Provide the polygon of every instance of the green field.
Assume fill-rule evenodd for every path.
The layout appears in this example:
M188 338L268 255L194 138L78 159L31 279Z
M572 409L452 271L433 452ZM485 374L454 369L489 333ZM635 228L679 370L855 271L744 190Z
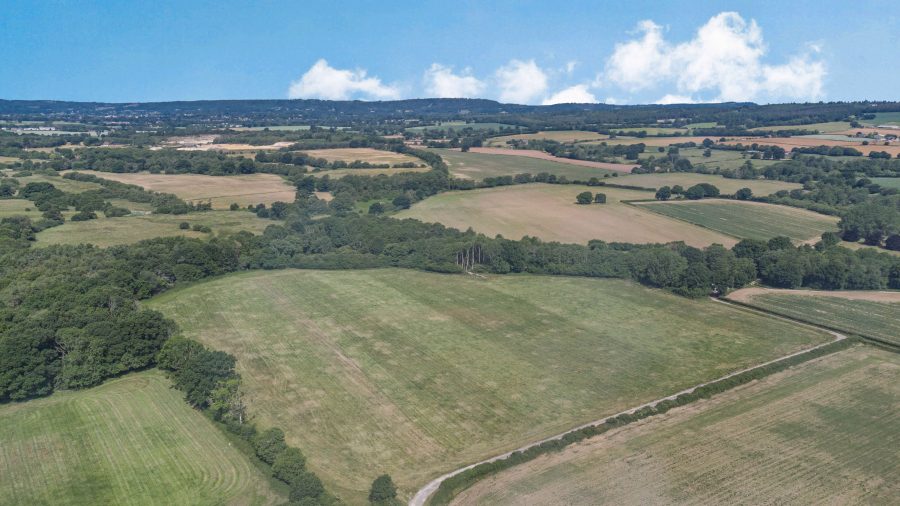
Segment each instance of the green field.
M37 246L46 246L54 244L93 244L100 247L132 243L147 239L166 236L209 237L234 233L244 230L255 233L261 233L267 226L279 223L271 220L259 218L253 213L242 211L205 211L182 215L156 214L110 218L102 218L78 222L66 221L63 225L47 229L37 234ZM213 233L205 233L179 229L180 222L209 226ZM34 219L40 216L38 212L24 213Z
M451 129L458 131L468 128L475 130L494 130L498 131L502 128L511 128L515 126L513 125L492 122L480 123L468 123L461 121L446 121L438 125L432 125L412 127L406 128L406 131L417 133L420 133L426 130L432 131L439 130L446 130Z
M825 231L837 231L837 218L801 209L770 204L714 199L715 200L664 202L641 204L641 207L738 238L759 239L765 240L778 236L786 236L795 241L805 241L817 238Z
M65 192L74 193L78 193L89 190L101 189L103 187L96 183L78 181L64 178L60 176L47 176L39 174L23 177L14 177L19 181L22 186L32 182L47 182L52 184L58 189Z
M278 504L286 499L270 487L270 479L233 445L224 434L199 412L189 407L160 372L153 370L129 375L83 391L57 393L47 398L0 406L0 504L144 505L165 504Z
M536 174L544 172L558 176L564 176L571 180L581 180L586 181L593 177L602 178L617 171L577 165L521 156L500 155L457 151L445 149L429 149L429 151L439 154L448 165L452 176L478 180L488 177L508 176L524 173Z
M755 168L760 168L780 162L777 160L755 160L746 158L742 152L738 151L719 150L715 149L710 150L710 157L704 157L702 153L706 150L702 148L679 148L679 157L688 159L693 165L706 167L712 169L717 168L734 170L745 164L748 159ZM641 157L649 157L655 148L648 148ZM656 157L664 154L656 153Z
M775 293L771 292L750 296L745 303L781 314L837 329L850 333L865 335L900 344L900 296L894 301L854 300L841 297Z
M885 124L900 125L900 112L889 112L885 113L875 113L875 119L871 120L861 120L860 123L875 125L883 125Z
M0 199L0 218L16 215L23 215L29 217L34 221L40 219L42 213L34 207L34 202L22 199Z
M900 470L900 408L900 355L861 345L822 358L657 417L610 432L487 478L462 493L453 504L688 504L707 505L742 504L896 504L900 491L896 478Z
M644 174L626 175L613 182L619 184L655 188L666 186L680 185L685 189L700 183L709 183L720 189L723 194L732 194L742 188L750 188L754 195L762 196L771 194L781 190L789 190L803 188L801 184L778 181L730 179L721 176L692 173L654 173L652 174Z
M851 127L849 122L823 122L825 123L820 123L797 125L779 125L759 127L750 129L752 131L766 131L789 130L817 130L821 133L838 132L850 129ZM764 139L761 139L759 143L763 143Z
M874 177L876 178L871 178L872 182L888 188L895 188L900 189L900 177Z
M603 140L609 137L604 134L599 134L595 132L574 130L562 130L558 131L543 131L535 133L507 135L490 138L486 140L486 146L491 147L507 147L507 142L513 140L551 140L563 143L570 143Z
M513 275L482 278L392 269L343 271L286 270L239 273L171 291L144 304L176 320L186 336L235 355L248 392L250 411L261 425L284 427L290 443L299 446L309 458L308 464L342 499L361 504L374 476L388 471L406 496L433 477L457 467L703 381L829 339L824 333L705 300L692 300L620 280Z

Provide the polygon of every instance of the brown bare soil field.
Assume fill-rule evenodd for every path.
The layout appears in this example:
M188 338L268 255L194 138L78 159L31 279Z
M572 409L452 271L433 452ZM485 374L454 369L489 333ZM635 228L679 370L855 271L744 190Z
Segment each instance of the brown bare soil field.
M683 240L689 245L701 247L716 243L730 247L736 243L736 238L620 202L626 200L652 198L653 193L612 188L571 185L528 184L475 190L442 193L415 204L411 209L398 213L397 218L414 218L427 222L437 222L462 230L470 227L489 236L500 234L511 239L518 239L525 235L538 237L545 240L572 243L585 243L593 239L638 243L661 243ZM601 192L607 195L607 204L577 205L574 196L583 191Z
M537 505L610 504L894 504L900 490L893 478L900 465L896 450L900 418L896 409L900 363L897 354L865 346L857 346L801 365L698 402L603 434L558 452L554 452L482 480L460 494L452 504L532 504Z
M102 178L140 186L148 190L175 194L187 201L196 202L212 202L213 209L227 209L231 203L237 203L243 206L262 203L267 204L278 201L293 202L295 195L295 188L281 177L273 174L257 174L226 176L212 176L192 174L154 174L146 172L136 173L121 173L91 172L95 175Z
M621 164L569 159L567 158L556 157L542 151L532 150L519 150L499 148L473 148L469 151L476 153L502 155L527 157L575 165L619 171L619 172L630 173L633 168L637 166L632 164Z
M323 158L329 161L343 161L349 163L355 161L361 161L376 164L397 164L410 162L419 165L425 164L421 159L409 155L387 151L368 148L335 148L329 149L303 150L309 155L318 158Z
M789 151L795 147L837 146L854 148L866 155L873 151L879 152L884 151L889 153L893 156L900 154L900 145L894 144L889 146L869 144L865 146L858 142L847 142L827 139L795 137L785 138L749 138L739 138L728 140L723 144L734 145L740 143L746 145L754 143L762 145L771 145L780 146Z
M752 297L759 295L771 294L774 295L795 295L844 298L850 300L860 300L878 302L895 302L900 303L900 291L868 291L838 290L834 291L791 289L776 289L760 287L750 287L737 290L728 294L728 298L740 302L749 302Z

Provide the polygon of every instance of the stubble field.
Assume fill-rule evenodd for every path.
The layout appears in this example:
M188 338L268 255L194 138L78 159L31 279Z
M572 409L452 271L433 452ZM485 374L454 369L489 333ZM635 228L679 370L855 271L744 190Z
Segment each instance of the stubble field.
M700 402L610 432L511 469L482 481L462 493L453 504L709 504L893 504L900 494L896 476L900 469L897 453L900 436L900 354L858 345Z

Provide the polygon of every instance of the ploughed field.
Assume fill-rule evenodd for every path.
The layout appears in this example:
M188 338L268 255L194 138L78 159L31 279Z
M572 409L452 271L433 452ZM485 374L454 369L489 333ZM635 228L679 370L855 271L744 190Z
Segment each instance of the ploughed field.
M134 504L280 504L287 498L270 487L268 477L251 463L212 422L188 405L161 372L153 370L128 375L91 389L57 393L45 398L0 406L0 504L73 504L77 505Z
M188 202L211 202L214 209L228 209L233 202L245 207L250 204L255 205L261 203L268 204L278 201L289 203L295 200L295 188L282 177L272 174L254 174L223 176L216 176L193 174L155 174L147 172L134 173L86 172L98 177L140 186L147 190L174 194Z
M837 329L845 332L872 337L900 345L900 292L846 291L781 290L775 289L748 288L733 292L728 297L741 302L786 316Z
M682 241L693 246L705 246L715 243L731 246L737 242L735 237L662 215L637 206L625 204L623 200L652 199L654 193L599 186L593 187L573 185L528 184L442 193L428 198L397 214L397 218L414 218L426 222L438 222L450 227L465 230L470 227L489 236L500 234L509 239L519 239L524 236L535 236L547 241L582 243L595 239L611 242L656 243ZM584 191L607 194L607 204L578 205L575 201L576 195Z
M645 203L638 204L643 208L737 238L758 239L766 240L778 236L786 236L797 242L816 240L824 232L831 231L836 233L838 218L802 209L765 203L714 199L695 201L676 201Z
M705 300L691 300L621 280L513 275L480 278L392 269L346 271L285 270L238 273L174 290L144 304L176 320L186 336L235 355L247 392L250 410L259 425L284 427L289 442L303 449L309 465L345 502L363 503L373 477L389 472L405 497L439 474L733 371L829 340L831 336L812 329Z
M462 492L453 504L702 504L896 504L900 491L896 478L900 470L900 355L867 346L858 346L824 357L713 397L602 435L488 477Z

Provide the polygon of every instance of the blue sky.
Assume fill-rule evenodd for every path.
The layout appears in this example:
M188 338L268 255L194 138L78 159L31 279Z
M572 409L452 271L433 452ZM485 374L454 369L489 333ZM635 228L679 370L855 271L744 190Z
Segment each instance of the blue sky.
M560 1L272 2L113 2L4 0L0 22L0 98L108 101L140 101L306 97L380 99L434 96L473 96L525 103L549 103L561 101L631 103L742 100L762 102L817 100L900 99L900 7L890 2L805 1L785 2L601 2Z

